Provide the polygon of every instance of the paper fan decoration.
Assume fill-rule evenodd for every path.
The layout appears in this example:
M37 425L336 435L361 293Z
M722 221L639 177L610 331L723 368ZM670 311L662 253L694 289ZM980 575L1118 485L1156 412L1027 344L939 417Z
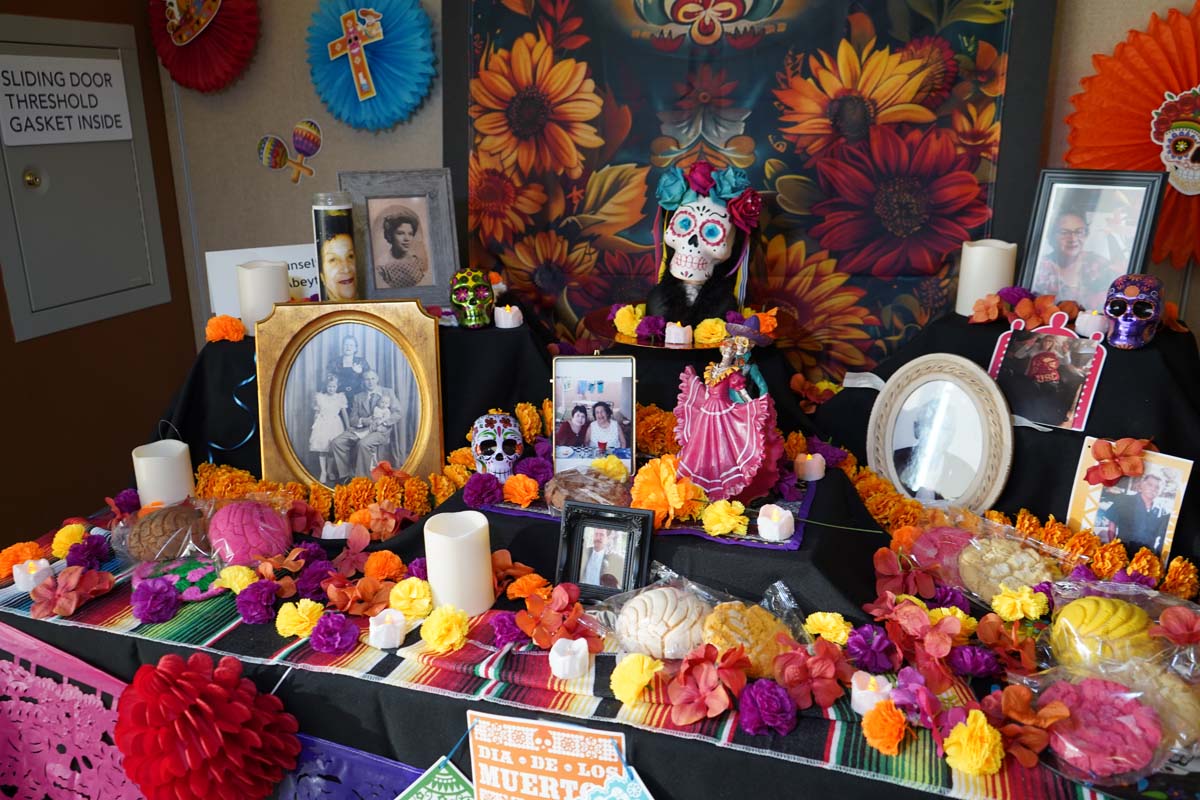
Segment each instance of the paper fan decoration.
M1200 114L1196 113L1195 87L1200 86L1200 1L1189 14L1171 9L1165 20L1153 13L1147 31L1131 31L1110 56L1097 55L1092 58L1097 74L1082 79L1084 91L1070 98L1076 110L1068 116L1070 147L1064 159L1070 167L1103 170L1167 171L1170 182L1164 196L1151 256L1179 268L1200 255L1200 196L1193 196L1200 188Z
M428 95L435 72L431 23L419 0L380 0L369 7L361 7L350 0L322 0L313 16L307 37L308 64L315 90L333 116L355 128L371 130L384 130L408 119Z
M214 92L228 85L246 69L253 55L261 28L257 0L149 0L152 40L160 61L178 85L204 92Z

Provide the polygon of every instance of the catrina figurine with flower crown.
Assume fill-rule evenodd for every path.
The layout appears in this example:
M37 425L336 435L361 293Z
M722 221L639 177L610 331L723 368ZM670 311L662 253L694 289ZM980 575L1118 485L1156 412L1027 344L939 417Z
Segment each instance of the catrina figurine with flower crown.
M656 192L658 203L669 214L664 230L661 211L655 226L659 255L659 282L647 297L646 314L686 325L695 325L707 318L725 319L726 312L742 308L748 276L751 235L757 226L761 209L761 197L751 186L745 172L735 166L714 171L711 163L699 159L691 165L686 173L679 167L671 167L660 178Z

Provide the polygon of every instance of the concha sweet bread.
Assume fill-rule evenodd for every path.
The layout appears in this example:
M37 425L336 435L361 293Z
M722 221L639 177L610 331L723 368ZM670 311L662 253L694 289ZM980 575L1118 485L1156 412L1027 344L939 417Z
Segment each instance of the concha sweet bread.
M1002 591L1002 584L1012 589L1055 580L1059 577L1053 561L1033 548L1011 539L997 538L985 538L977 541L963 548L958 557L958 570L964 587L987 602Z
M180 504L154 511L137 520L133 525L126 543L130 556L139 562L175 560L186 551L190 542L203 552L209 552L206 517L197 509L187 504Z
M1116 598L1090 596L1074 600L1062 607L1056 615L1051 633L1051 644L1055 658L1062 664L1070 666L1093 666L1101 661L1115 661L1124 662L1150 654L1155 647L1147 632L1151 621L1147 613L1136 605Z
M624 605L616 621L616 633L623 649L657 658L679 659L703 642L703 630L704 620L712 610L710 606L694 594L669 586L649 590L634 597Z
M267 505L253 501L237 501L221 508L213 515L209 525L209 535L214 551L214 557L219 557L226 565L252 565L261 560L285 553L291 548L293 541L292 531L285 517Z
M717 605L704 622L703 642L715 645L721 652L741 644L752 665L749 676L755 678L770 677L773 673L773 660L783 650L776 637L780 632L790 636L790 631L772 614L760 606L737 602L725 602Z

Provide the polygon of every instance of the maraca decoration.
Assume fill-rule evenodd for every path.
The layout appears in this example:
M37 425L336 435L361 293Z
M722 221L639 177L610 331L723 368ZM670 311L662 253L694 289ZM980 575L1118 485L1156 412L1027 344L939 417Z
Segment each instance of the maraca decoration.
M299 122L294 126L292 133L292 143L297 157L293 158L285 142L276 136L268 135L261 138L258 143L258 157L263 166L273 170L279 170L290 166L292 170L291 181L298 184L302 175L311 177L315 174L313 168L304 163L306 159L314 157L320 151L322 139L320 127L315 121L306 119Z

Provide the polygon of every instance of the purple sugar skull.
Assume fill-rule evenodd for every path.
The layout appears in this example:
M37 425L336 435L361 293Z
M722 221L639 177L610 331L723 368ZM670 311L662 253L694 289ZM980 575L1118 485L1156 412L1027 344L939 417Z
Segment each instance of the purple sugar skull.
M1163 286L1159 278L1149 275L1122 275L1111 284L1106 297L1104 313L1111 320L1107 342L1117 349L1138 349L1149 343L1157 333L1163 310Z

